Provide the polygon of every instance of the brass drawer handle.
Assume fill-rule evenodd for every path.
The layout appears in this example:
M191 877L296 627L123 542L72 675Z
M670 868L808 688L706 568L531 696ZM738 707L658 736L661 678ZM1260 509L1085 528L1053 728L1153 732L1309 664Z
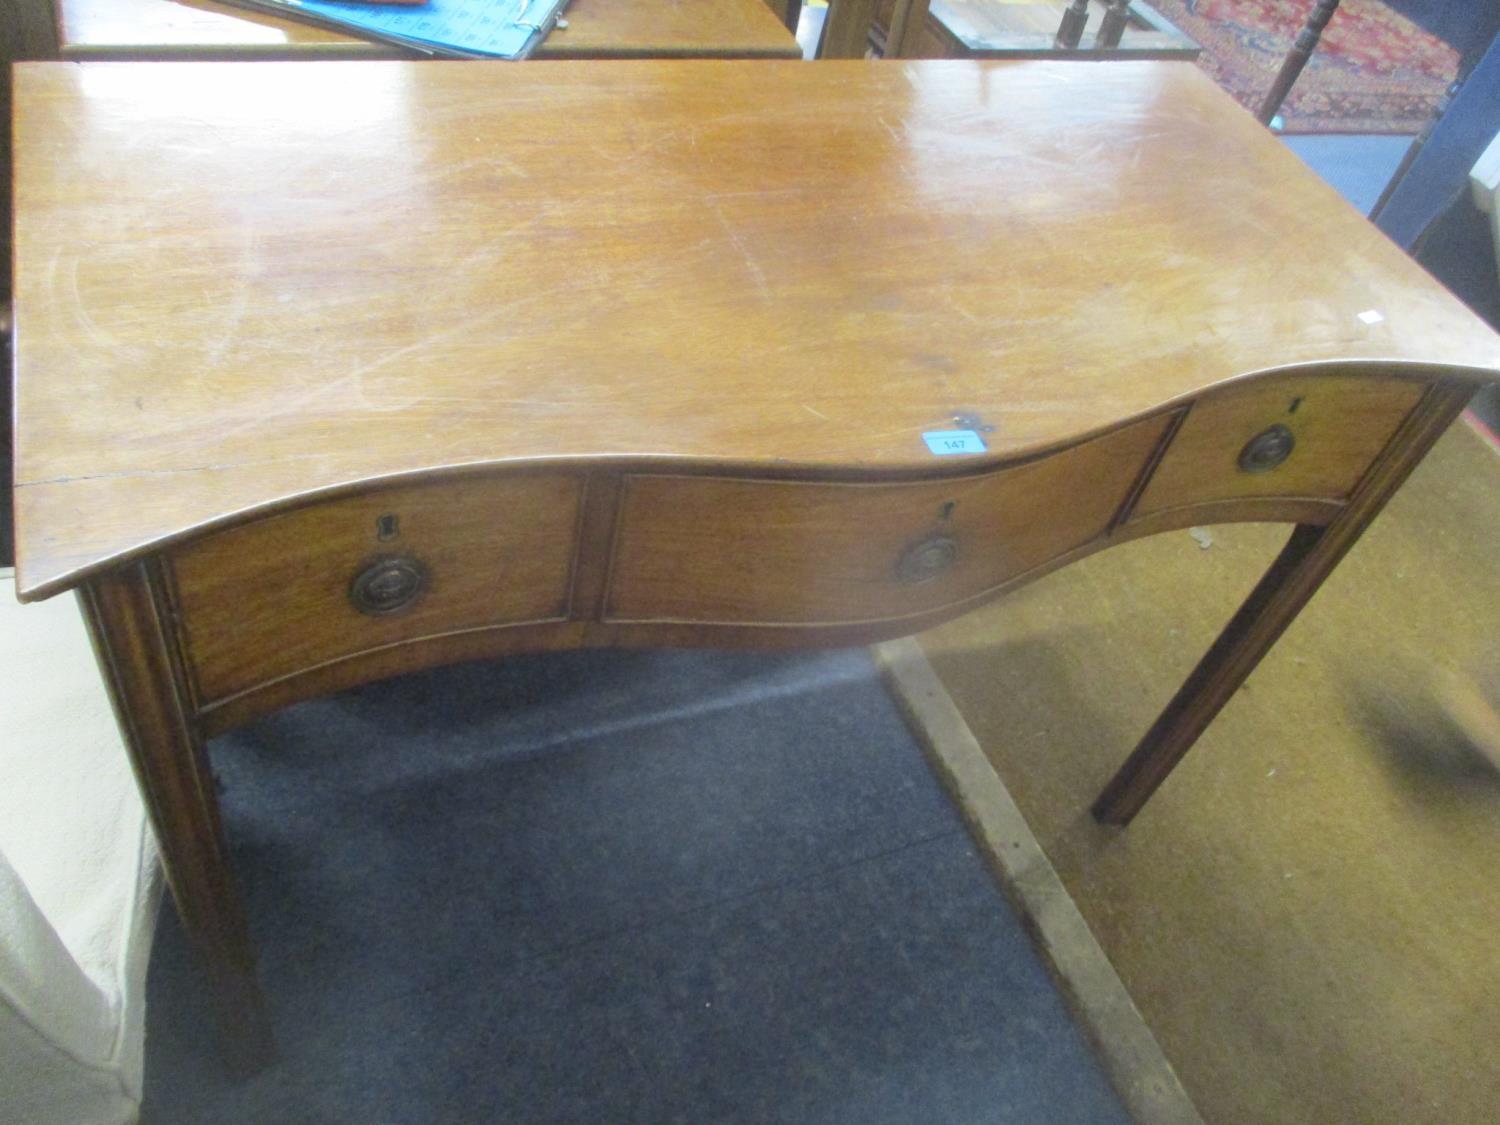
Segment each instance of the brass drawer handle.
M356 574L349 587L349 600L358 611L369 616L380 616L400 612L415 602L426 586L426 571L420 562L406 557L378 559Z
M1295 438L1291 430L1280 424L1276 424L1259 433L1246 444L1239 455L1238 464L1242 471L1253 474L1267 472L1281 465L1291 454L1295 446Z
M904 552L896 565L896 576L902 583L915 585L931 581L952 567L958 556L958 545L956 540L945 536L933 536L910 545Z

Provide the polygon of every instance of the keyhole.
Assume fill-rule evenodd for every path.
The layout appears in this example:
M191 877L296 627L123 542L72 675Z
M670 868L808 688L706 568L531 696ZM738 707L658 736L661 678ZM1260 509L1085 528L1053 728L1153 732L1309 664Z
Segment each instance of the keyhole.
M940 520L946 521L950 518L956 506L955 501L947 501L942 507L940 516Z
M1288 413L1291 414L1295 413L1304 399L1300 396L1293 399L1288 409Z
M377 522L377 538L381 541L387 541L397 538L399 534L399 521L397 516L392 514L385 514L378 517Z

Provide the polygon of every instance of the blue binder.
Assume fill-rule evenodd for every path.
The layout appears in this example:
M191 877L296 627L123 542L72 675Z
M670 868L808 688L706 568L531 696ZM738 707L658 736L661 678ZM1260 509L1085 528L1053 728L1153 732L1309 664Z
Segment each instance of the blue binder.
M345 3L328 0L228 0L235 5L288 18L301 20L360 37L388 43L431 56L520 59L528 56L556 23L568 0L431 0L415 5Z

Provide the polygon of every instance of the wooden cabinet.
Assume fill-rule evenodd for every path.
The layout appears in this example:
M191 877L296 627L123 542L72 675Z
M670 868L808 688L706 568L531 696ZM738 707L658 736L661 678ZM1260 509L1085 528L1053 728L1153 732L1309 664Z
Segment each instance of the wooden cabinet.
M314 503L207 537L168 556L185 644L201 701L208 703L323 664L379 648L441 635L566 618L582 479L565 473L464 478L375 491L343 499Z
M1167 419L1157 416L1020 466L950 479L901 483L842 483L737 480L714 477L640 475L626 478L605 614L610 621L809 625L891 621L962 604L1103 534L1164 431Z

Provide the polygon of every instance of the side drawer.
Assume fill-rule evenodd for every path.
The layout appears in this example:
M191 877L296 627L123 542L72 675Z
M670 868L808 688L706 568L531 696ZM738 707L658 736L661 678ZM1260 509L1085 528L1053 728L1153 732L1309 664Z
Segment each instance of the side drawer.
M1151 418L1021 466L949 480L883 484L815 483L656 475L626 477L605 612L609 620L741 624L829 624L900 619L971 599L1096 537L1106 529L1165 430L1165 418Z
M393 488L307 506L218 533L173 552L169 559L181 620L202 701L207 703L338 658L395 643L457 631L566 617L581 492L579 477L553 474L448 481Z
M1425 382L1380 376L1326 375L1273 378L1211 394L1193 405L1136 506L1135 517L1208 502L1252 498L1300 498L1341 501L1347 497L1426 390Z

